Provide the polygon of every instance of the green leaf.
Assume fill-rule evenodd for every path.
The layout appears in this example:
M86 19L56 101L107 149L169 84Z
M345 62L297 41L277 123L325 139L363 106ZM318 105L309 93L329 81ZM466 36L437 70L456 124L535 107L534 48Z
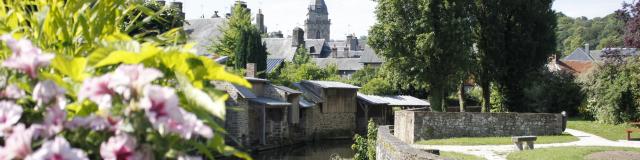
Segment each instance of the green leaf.
M203 91L195 87L188 81L186 77L176 73L176 76L180 85L180 89L185 95L186 100L208 111L208 112L221 119L224 120L226 112L224 103L227 97L227 95L218 96L214 96L214 100L210 95Z
M86 102L82 103L83 104L73 103L66 106L66 107L68 111L72 111L73 114L70 116L88 116L92 113L96 112L98 109L98 108L95 104Z
M58 56L52 61L51 66L61 73L70 77L73 81L78 82L82 82L85 78L89 76L90 75L84 72L87 64L87 59L83 57L78 57L71 60L69 60L61 56Z
M119 50L112 52L106 57L100 61L96 64L96 67L100 67L104 66L117 64L121 63L128 64L135 64L139 63L160 53L161 49L157 48L157 47L147 43L146 43L142 45L142 47L140 53L137 53L130 51Z

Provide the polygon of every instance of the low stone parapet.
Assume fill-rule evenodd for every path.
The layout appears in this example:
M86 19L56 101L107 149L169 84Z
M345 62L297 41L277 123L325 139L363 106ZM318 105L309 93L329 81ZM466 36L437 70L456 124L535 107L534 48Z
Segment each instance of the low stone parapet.
M444 160L444 159L434 154L414 148L408 144L395 137L392 132L393 126L379 126L377 135L376 148L376 159L379 160Z
M420 140L437 139L459 137L492 137L503 136L507 137L514 136L527 136L558 135L564 131L563 125L565 120L562 114L536 113L480 113L462 112L464 113L413 111L395 111L395 136L407 143L413 143Z

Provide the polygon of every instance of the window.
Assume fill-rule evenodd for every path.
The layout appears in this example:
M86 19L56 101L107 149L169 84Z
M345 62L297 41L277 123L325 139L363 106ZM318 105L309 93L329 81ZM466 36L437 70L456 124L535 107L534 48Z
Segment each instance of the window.
M315 53L315 48L313 45L311 48L310 46L309 52L311 53Z

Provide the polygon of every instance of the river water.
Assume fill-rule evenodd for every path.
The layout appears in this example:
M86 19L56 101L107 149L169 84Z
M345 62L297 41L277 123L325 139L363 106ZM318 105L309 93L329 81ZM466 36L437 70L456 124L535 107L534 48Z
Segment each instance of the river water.
M333 157L338 156L343 159L353 159L354 153L350 147L354 141L351 140L333 140L329 141L323 141L303 144L264 151L252 154L253 158L257 160L328 160Z

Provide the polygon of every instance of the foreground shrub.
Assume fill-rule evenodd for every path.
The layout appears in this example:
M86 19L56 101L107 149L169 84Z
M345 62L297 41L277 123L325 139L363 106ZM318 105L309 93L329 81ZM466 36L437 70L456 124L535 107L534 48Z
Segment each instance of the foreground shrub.
M0 1L0 32L1 36L0 56L3 60L1 72L6 79L0 83L0 136L4 139L0 145L0 159L203 159L212 159L217 155L233 155L243 158L250 158L224 144L224 130L219 124L224 120L225 110L224 103L226 96L213 90L209 80L226 81L249 87L249 83L239 77L224 71L224 67L205 57L195 55L191 48L194 44L176 45L161 37L172 37L170 31L154 40L142 43L121 32L129 30L137 24L130 23L121 28L125 15L134 9L145 11L139 4L124 0L104 1L82 0L72 1L35 0L31 1Z
M625 122L638 120L640 116L639 110L640 98L640 64L638 58L632 58L625 61L612 62L601 64L590 73L581 78L581 82L584 90L587 96L586 105L587 110L597 121L612 124L617 124Z

